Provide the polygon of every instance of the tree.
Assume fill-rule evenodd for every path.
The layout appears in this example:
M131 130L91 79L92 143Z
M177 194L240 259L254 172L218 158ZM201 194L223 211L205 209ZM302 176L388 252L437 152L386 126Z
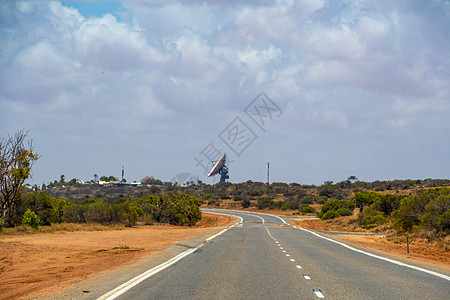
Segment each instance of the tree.
M119 181L117 180L119 179L114 176L109 176L107 181L111 182L114 181Z
M60 178L60 182L58 182L62 185L66 184L65 177L65 175L61 175Z
M40 221L38 217L34 212L29 209L27 209L27 210L24 214L22 221L22 225L25 226L29 226L35 229L37 229L40 223Z
M143 180L142 178L140 182L142 183L140 184L146 185L150 185L154 183L155 179L153 176L148 176L144 177Z
M31 140L26 144L26 139L28 132L24 132L19 130L13 135L0 139L0 216L7 226L12 226L17 206L21 202L22 187L26 179L30 177L31 169L34 163L39 157L33 150L32 142Z

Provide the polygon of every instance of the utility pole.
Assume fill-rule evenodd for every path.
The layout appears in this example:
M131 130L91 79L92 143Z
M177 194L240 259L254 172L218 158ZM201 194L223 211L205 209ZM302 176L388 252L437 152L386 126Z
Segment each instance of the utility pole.
M268 161L267 166L267 183L269 186L269 167L270 163Z

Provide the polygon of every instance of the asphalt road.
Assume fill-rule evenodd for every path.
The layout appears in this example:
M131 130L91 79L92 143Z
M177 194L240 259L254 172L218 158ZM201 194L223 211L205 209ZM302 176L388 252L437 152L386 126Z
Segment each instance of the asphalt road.
M131 287L128 283L125 290L121 290L110 298L121 299L315 299L319 298L336 299L450 299L450 278L448 273L427 273L427 270L412 267L381 259L334 242L311 232L286 225L279 217L261 214L231 211L208 210L242 217L242 222L205 243L198 248L194 247L177 262L154 274L147 274L146 279Z

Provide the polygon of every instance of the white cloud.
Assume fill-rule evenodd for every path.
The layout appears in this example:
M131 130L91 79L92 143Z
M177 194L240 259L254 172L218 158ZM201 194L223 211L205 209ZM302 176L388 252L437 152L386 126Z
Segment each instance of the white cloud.
M21 69L23 73L31 72L35 75L42 75L52 77L56 77L63 76L65 73L70 72L70 62L57 51L54 46L47 41L43 40L29 47L24 49L17 54L14 60L16 67Z
M378 165L383 169L383 155L371 152L370 146L397 141L399 136L412 147L420 148L420 134L429 139L443 149L450 149L448 144L436 135L450 130L446 115L450 111L449 40L445 38L450 30L448 2L438 1L332 1L328 0L280 1L150 1L123 1L119 19L110 14L85 19L77 10L56 2L38 1L0 2L0 127L7 132L27 126L36 140L45 140L40 151L59 158L55 149L65 146L75 160L82 160L78 153L97 152L93 149L111 150L110 158L125 156L120 141L127 140L127 156L146 155L149 148L159 158L150 172L139 157L133 162L141 175L157 175L171 163L176 164L191 158L185 156L197 153L252 101L263 90L286 112L278 125L271 127L274 136L289 136L288 147L267 143L260 137L263 147L249 149L248 155L265 162L264 153L275 153L281 157L291 157L290 149L303 149L304 159L328 159L327 141L333 140L342 164L351 159L346 152L339 152L340 141L346 141L350 147L364 152L364 157L379 157ZM251 174L235 175L234 180L248 179ZM111 162L97 159L101 169ZM77 166L65 161L66 167L83 171ZM296 174L288 172L287 177L294 182ZM165 148L175 152L170 158ZM51 180L40 174L41 180Z
M309 37L308 42L316 53L320 56L327 59L340 60L358 60L364 57L366 50L365 45L360 40L360 35L353 31L347 26L343 26L342 28L336 29L320 28L314 31Z
M128 25L117 22L114 16L107 14L100 18L92 18L82 23L78 30L74 32L76 58L85 65L97 67L101 69L114 71L127 70L146 66L150 63L165 63L169 58L148 45L147 41L141 32L132 30Z

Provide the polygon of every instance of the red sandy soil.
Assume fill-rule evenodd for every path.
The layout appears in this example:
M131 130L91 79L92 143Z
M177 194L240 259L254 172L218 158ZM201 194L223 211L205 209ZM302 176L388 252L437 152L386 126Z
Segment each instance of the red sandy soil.
M181 240L201 234L216 226L216 217L218 226L224 226L233 223L233 217L203 213L203 219L195 226L191 227L164 225L143 226L100 231L62 231L30 233L30 230L19 234L0 234L0 274L2 281L0 288L0 299L25 299L58 292L75 282L90 276L107 272L124 265L130 264L145 256L149 255L168 247Z

